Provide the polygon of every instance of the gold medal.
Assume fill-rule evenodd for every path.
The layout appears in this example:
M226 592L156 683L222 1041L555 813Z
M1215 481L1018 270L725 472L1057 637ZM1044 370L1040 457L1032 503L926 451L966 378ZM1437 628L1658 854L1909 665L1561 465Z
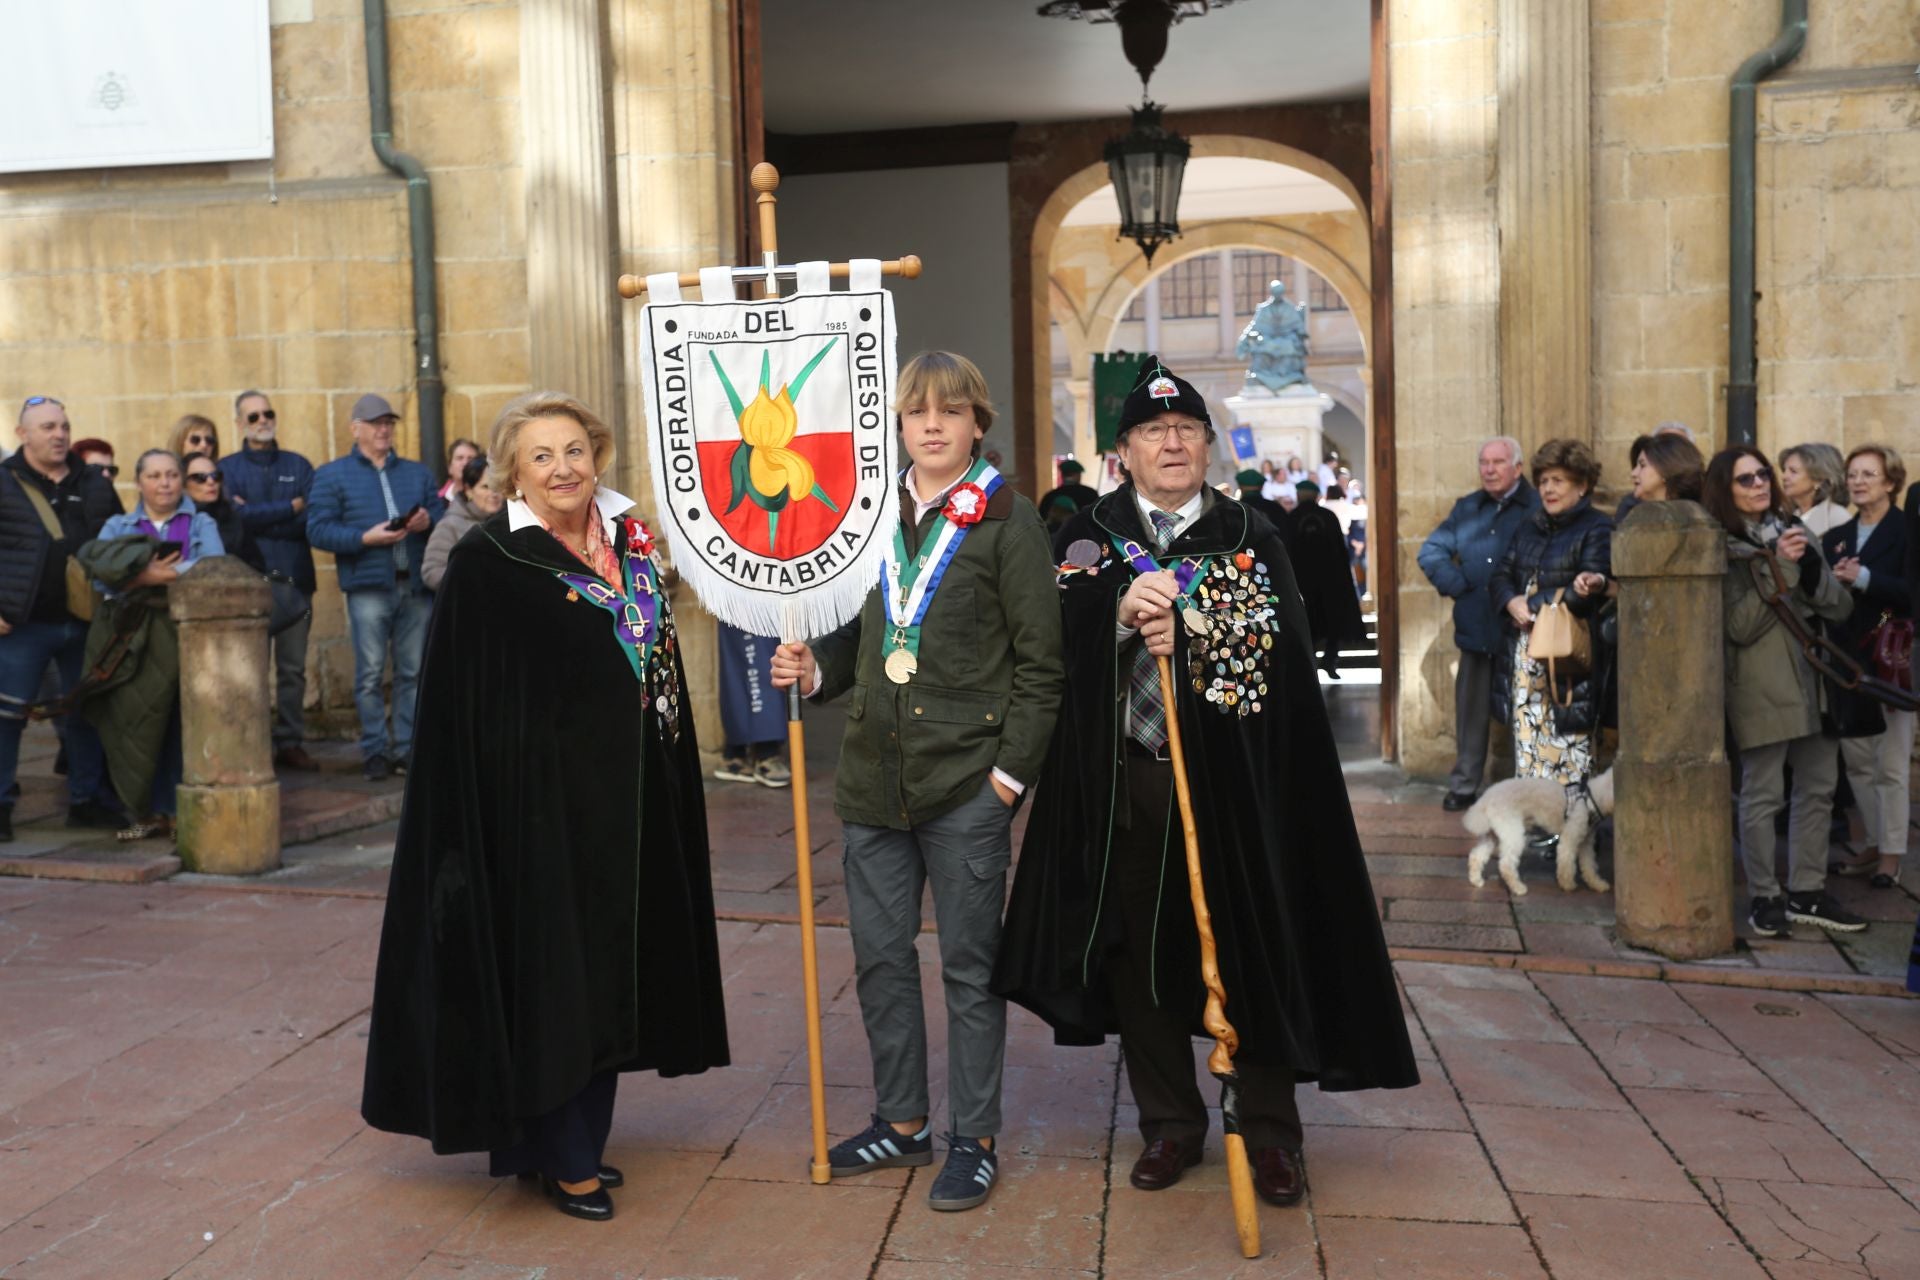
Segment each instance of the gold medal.
M888 653L884 665L885 673L892 682L898 684L907 684L917 670L917 660L913 653L904 648L898 648Z
M1205 635L1208 631L1208 626L1206 614L1196 606L1188 605L1182 611L1182 618L1187 628L1196 635Z

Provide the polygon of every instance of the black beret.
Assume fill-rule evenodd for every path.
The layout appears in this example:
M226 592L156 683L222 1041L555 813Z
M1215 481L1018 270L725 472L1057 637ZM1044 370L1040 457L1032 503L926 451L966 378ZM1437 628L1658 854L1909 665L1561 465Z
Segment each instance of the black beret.
M1211 420L1204 399L1192 385L1168 371L1156 355L1149 355L1143 360L1138 372L1135 386L1123 402L1116 433L1121 433L1166 411L1173 410L1189 415L1211 428Z

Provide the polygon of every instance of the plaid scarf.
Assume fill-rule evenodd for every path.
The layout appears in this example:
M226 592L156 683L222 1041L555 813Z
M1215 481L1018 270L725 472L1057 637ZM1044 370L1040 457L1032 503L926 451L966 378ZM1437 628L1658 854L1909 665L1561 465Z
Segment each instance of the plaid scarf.
M1166 706L1159 679L1158 662L1142 640L1134 650L1127 694L1127 735L1157 755L1163 753L1168 740L1166 728ZM1158 510L1149 513L1153 524L1157 552L1164 554L1172 543L1180 517Z

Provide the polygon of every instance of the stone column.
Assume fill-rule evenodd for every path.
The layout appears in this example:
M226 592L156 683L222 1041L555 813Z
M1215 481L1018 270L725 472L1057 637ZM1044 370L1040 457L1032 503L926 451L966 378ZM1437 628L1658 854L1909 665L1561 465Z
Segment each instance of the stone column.
M618 325L605 82L603 67L606 59L599 0L525 0L521 7L521 78L526 198L530 360L531 384L570 392L615 424L621 414L616 379Z
M1618 672L1620 749L1615 766L1615 900L1620 939L1681 961L1721 954L1733 949L1733 846L1729 767L1725 752L1722 582L1726 569L1725 530L1693 502L1641 503L1622 524L1613 541L1613 575L1620 580Z
M1589 0L1499 0L1496 81L1498 89L1496 174L1499 239L1499 363L1502 431L1524 442L1528 450L1552 437L1590 438L1592 288L1589 87Z
M272 768L271 720L273 707L267 631L272 596L265 578L234 557L214 557L195 564L169 590L169 611L179 630L184 776L177 793L177 849L186 870L220 874L256 874L280 867L280 789Z
M642 275L665 270L683 271L737 261L737 223L745 207L744 183L736 168L729 0L605 0L613 54L612 135L621 271ZM715 622L683 584L671 592L688 676L687 696L709 764L715 762L724 737L719 714ZM651 512L653 488L639 429L644 420L637 319L639 302L633 302L621 341L626 421L611 483Z
M1074 409L1074 449L1076 458L1088 468L1089 482L1093 487L1098 487L1098 476L1095 461L1099 456L1095 421L1091 378L1068 378L1065 385L1072 398ZM1041 491L1052 486L1049 482Z

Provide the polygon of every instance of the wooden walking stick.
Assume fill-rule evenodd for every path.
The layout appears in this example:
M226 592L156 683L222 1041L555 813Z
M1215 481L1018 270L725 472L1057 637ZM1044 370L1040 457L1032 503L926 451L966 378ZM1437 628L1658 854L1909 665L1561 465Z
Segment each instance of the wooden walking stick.
M1238 1079L1232 1060L1238 1046L1237 1033L1223 1012L1228 999L1218 970L1216 946L1200 863L1198 838L1186 768L1170 658L1162 654L1157 658L1175 788L1182 821L1191 903L1199 938L1202 978L1208 993L1202 1023L1216 1041L1207 1066L1222 1085L1222 1125L1235 1224L1243 1256L1250 1259L1260 1255L1259 1231L1251 1167L1238 1120Z

